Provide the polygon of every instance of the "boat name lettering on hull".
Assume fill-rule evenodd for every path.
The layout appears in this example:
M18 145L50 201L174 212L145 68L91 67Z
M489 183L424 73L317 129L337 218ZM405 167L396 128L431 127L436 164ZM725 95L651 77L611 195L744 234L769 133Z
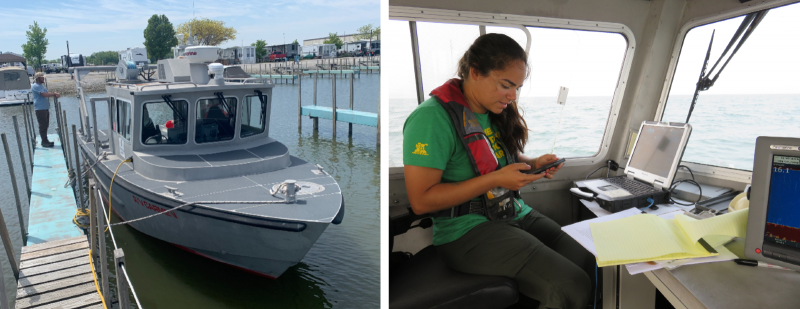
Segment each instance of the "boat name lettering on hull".
M132 196L135 203L157 212L163 212L167 211L167 209L154 205L142 199L135 197L137 196ZM173 212L170 212L163 214L177 219L177 215Z

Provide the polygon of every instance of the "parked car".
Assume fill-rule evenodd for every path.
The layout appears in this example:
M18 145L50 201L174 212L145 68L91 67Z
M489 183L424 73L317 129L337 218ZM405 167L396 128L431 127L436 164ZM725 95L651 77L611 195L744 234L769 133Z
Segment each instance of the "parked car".
M269 59L271 62L278 61L286 61L287 55L284 53L280 51L274 51L273 53L269 55Z

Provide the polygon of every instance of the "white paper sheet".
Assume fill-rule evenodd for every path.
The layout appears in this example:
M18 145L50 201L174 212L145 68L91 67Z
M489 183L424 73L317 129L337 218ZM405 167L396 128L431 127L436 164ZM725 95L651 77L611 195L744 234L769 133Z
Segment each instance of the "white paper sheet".
M604 222L636 215L642 212L636 208L632 208L627 210L616 213L598 217L594 219L582 221L574 224L562 227L562 230L574 239L595 256L597 255L589 224L591 223Z

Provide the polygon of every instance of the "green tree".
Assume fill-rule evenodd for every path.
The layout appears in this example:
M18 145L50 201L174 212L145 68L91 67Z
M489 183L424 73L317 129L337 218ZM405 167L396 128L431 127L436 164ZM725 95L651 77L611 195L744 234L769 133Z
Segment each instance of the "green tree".
M144 31L144 36L145 40L144 44L148 54L148 57L152 63L156 63L160 59L164 59L171 55L171 48L179 44L175 36L175 32L172 24L166 16L154 14L148 21L148 25Z
M380 37L380 27L378 27L374 28L372 23L365 25L357 29L358 34L357 37L358 39L367 40L374 40Z
M37 22L34 20L34 24L29 26L30 31L26 31L27 43L22 45L23 55L29 64L34 64L34 67L41 67L42 63L46 61L44 57L47 51L48 40L45 37L47 32L47 28L40 28Z
M345 43L338 37L337 33L329 33L329 38L324 41L323 43L326 44L335 44L337 49L341 48L341 46Z
M102 51L100 52L96 52L92 54L86 58L87 63L91 63L97 65L116 65L119 61L119 53L114 51Z
M294 44L299 44L297 39L296 39L291 43Z
M217 46L227 41L236 39L237 31L232 27L225 27L222 21L211 20L207 18L201 19L195 18L187 22L181 24L176 28L175 32L184 34L183 44L188 41L188 38L192 35L196 36L200 45L204 45Z
M262 61L265 56L266 56L267 52L265 47L268 43L264 41L266 40L257 40L256 43L251 43L251 46L255 46L256 55L257 61Z

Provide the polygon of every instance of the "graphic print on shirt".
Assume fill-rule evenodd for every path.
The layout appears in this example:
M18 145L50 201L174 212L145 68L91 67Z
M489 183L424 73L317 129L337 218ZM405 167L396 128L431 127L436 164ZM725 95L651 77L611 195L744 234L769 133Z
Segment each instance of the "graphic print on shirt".
M484 132L488 139L494 152L496 157L498 160L504 157L504 152L500 144L500 132L493 132L490 126L489 128L484 128Z
M427 156L428 155L425 149L425 146L429 145L427 144L417 143L416 145L416 149L411 153L414 154L415 154Z

